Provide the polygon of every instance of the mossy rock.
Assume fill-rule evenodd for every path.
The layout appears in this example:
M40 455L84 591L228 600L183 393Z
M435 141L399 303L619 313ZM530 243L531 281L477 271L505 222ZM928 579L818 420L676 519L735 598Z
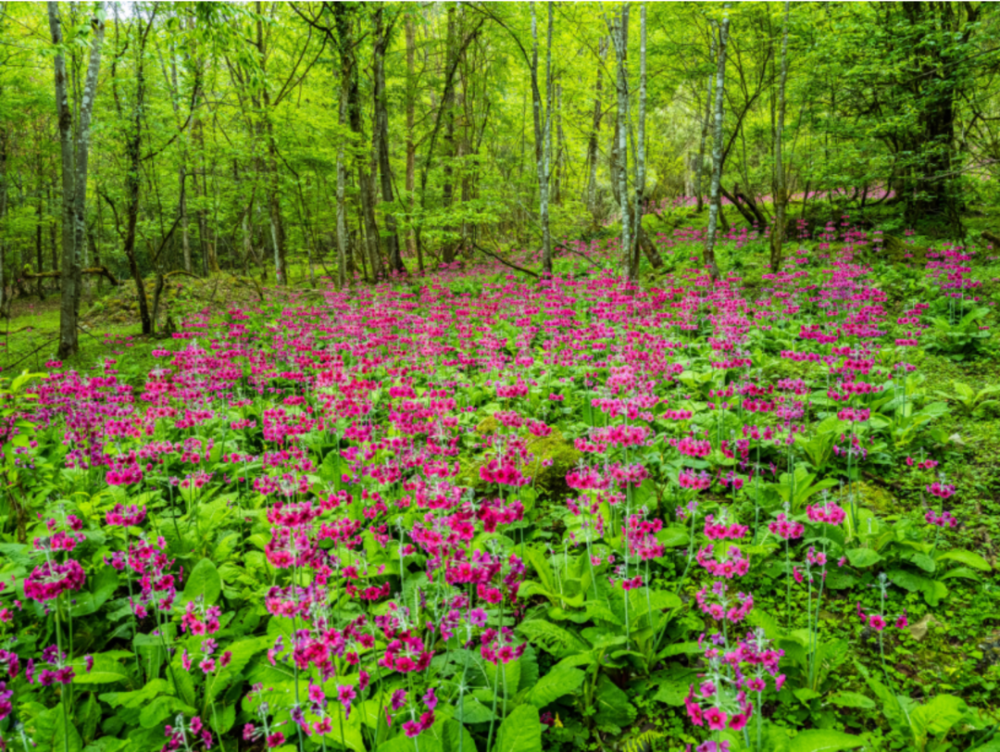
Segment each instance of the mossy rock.
M914 244L910 244L899 238L891 235L884 236L883 249L892 261L897 262L911 261L925 263L927 254L929 249ZM909 258L906 254L910 254Z
M480 436L484 436L494 434L499 430L500 425L498 420L492 415L488 415L477 425L475 430Z
M553 428L549 436L536 438L531 436L526 450L535 456L524 470L525 474L534 479L534 487L540 492L551 497L560 497L566 494L568 488L565 482L566 473L578 462L581 455L571 442L567 441L558 428ZM456 483L481 490L487 485L480 479L480 469L484 463L484 456L460 460L460 471ZM494 416L488 416L477 425L476 430L481 436L497 432L499 423Z
M565 478L567 473L578 461L582 454L567 440L558 428L553 428L549 436L535 439L528 444L528 450L536 456L528 466L528 473L534 477L536 488L542 489L550 495L562 495L566 490ZM552 464L544 466L550 459Z
M977 666L980 670L986 670L992 667L1000 664L1000 631L996 631L985 638L977 647L984 655Z
M898 500L885 489L863 481L859 481L851 485L859 504L883 515L898 513L903 510ZM846 486L837 502L843 506L849 504Z

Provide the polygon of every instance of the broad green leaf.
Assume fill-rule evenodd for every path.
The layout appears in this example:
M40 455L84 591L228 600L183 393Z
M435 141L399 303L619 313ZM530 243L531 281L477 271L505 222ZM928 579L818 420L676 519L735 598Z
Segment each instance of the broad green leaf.
M108 671L95 671L89 673L83 672L76 675L73 680L73 685L100 684L113 683L119 681L124 681L129 678L124 674Z
M863 548L856 548L854 549L849 549L846 553L851 565L860 568L867 568L877 563L882 560L881 555L871 549Z
M203 595L205 605L212 605L217 601L221 593L222 581L215 564L211 559L203 558L198 562L190 573L184 589L181 604L185 604Z
M981 571L988 572L992 570L991 565L979 554L963 549L954 549L938 555L936 560L950 560L955 561L965 566Z
M608 726L625 727L633 722L637 714L635 707L630 703L627 693L618 687L614 683L607 675L602 673L598 680L596 698L597 711L593 719L600 725Z
M791 741L789 745L789 752L836 752L840 750L851 750L856 749L866 743L860 737L842 732L829 729L810 729L799 733Z
M538 709L534 705L526 704L516 707L498 728L496 737L491 752L541 752L542 748L541 736L543 727L540 721Z
M843 708L855 708L871 709L876 707L876 703L870 698L857 692L845 691L839 691L834 693L827 698L828 702Z
M536 684L528 692L525 696L525 701L537 707L542 708L560 697L575 691L585 680L586 674L577 668L558 666L540 678Z

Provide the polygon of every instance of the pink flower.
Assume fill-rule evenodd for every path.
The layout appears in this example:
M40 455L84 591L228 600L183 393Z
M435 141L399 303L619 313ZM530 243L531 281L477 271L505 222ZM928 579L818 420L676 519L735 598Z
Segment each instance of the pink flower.
M750 717L750 713L739 713L733 715L729 720L729 728L735 731L740 731L745 727Z
M868 617L868 625L878 632L881 632L886 626L886 621L881 615L873 614Z
M704 712L704 717L710 730L716 730L720 731L725 729L727 720L727 713L716 707L712 707Z
M352 701L356 696L355 690L350 685L338 686L338 700L343 706L345 713L345 718L349 717Z

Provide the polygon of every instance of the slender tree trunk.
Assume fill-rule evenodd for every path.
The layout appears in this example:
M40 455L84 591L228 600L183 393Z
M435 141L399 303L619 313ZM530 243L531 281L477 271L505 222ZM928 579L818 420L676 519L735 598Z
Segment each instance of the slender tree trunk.
M43 202L40 195L36 211L36 260L37 270L39 274L44 273L43 238ZM36 280L37 285L36 292L40 302L44 300L44 291L42 277Z
M52 271L60 271L59 256L59 231L54 220L48 223L49 231L49 242ZM53 176L50 186L47 187L46 194L46 198L47 204L50 209L50 213L54 214L54 208L56 204L56 197L58 193L58 186L57 179Z
M347 257L349 250L349 243L346 220L346 180L345 149L343 140L338 144L337 161L337 176L336 191L337 209L336 214L338 262L338 286L342 289L347 283ZM342 129L346 123L347 80L343 78L338 105L338 121Z
M553 25L553 5L548 3L549 16L547 61L546 68L546 110L543 121L541 94L538 84L538 33L535 3L531 2L533 46L532 50L531 67L536 168L539 185L539 210L542 233L542 255L543 273L552 274L552 254L549 221L550 131L551 127L552 93L551 68L551 44Z
M392 176L389 155L389 126L388 107L385 80L385 52L390 43L391 26L389 31L384 26L382 6L376 6L376 31L374 49L374 63L373 68L375 125L374 130L382 201L390 205L393 201ZM388 206L384 210L388 264L391 272L404 275L407 270L402 260L396 218Z
M554 86L552 68L552 55L555 2L547 2L548 20L546 51L546 104L544 142L543 148L544 158L544 198L541 204L541 212L543 251L542 255L543 271L552 274L552 248L549 209L550 190L552 174L552 120L554 105Z
M186 272L191 273L192 269L191 264L190 232L188 220L186 193L186 171L185 162L182 154L182 161L178 168L179 192L179 202L178 207L180 219L180 226L182 245L182 255L183 267Z
M456 158L455 135L455 85L446 88L441 105L445 126L443 138L445 149L443 171L442 206L448 210L453 204L453 164ZM459 44L459 31L456 19L457 15L456 4L448 3L447 10L446 64L446 70L451 70L457 63ZM442 249L443 262L450 265L455 259L455 243L451 238L447 238ZM447 227L446 231L453 231L453 227Z
M552 195L552 203L557 206L561 205L563 175L563 153L562 149L564 136L563 131L561 113L561 103L562 87L561 83L555 83L555 132L554 177Z
M91 23L91 48L85 82L78 106L79 120L75 145L73 137L73 118L67 94L67 73L64 55L59 47L63 44L59 5L55 2L48 2L48 11L51 35L58 52L54 57L56 97L63 175L63 245L61 267L62 297L60 307L60 328L58 356L64 360L78 351L78 315L81 285L80 262L86 238L85 226L86 182L90 135L90 125L97 84L105 26L102 19L104 3L97 3Z
M359 86L352 25L355 9L343 3L336 3L333 8L338 34L342 67L341 75L346 79L346 101L348 121L355 136L360 142L363 134ZM355 158L362 217L371 271L372 281L379 281L383 276L379 246L379 234L372 203L373 192L370 177L363 154L359 152Z
M587 160L589 169L587 191L587 206L592 216L594 227L598 225L599 220L597 202L597 166L599 150L599 137L602 114L603 62L606 57L608 46L608 37L602 36L598 43L598 51L599 59L596 66L596 77L592 126L588 142L588 156Z
M627 58L628 36L628 4L623 3L619 14L614 21L615 28L612 32L618 62L617 67L617 125L618 145L617 149L620 208L621 218L621 249L623 266L628 270L631 257L631 239L629 215L629 203L627 183L627 141L628 87Z
M411 15L407 13L405 21L407 73L406 116L407 139L406 144L406 188L411 215L414 208L416 149L414 138L416 88L415 65L415 53L416 49L415 26ZM419 272L424 274L424 266L422 249L416 245L412 229L406 233L408 250L410 254L416 253Z
M697 212L700 213L703 209L702 176L703 178L707 137L711 121L712 107L712 89L714 76L710 75L708 78L704 114L702 121L700 141L696 164L694 188L697 199ZM715 35L713 30L710 41L710 53L709 57L710 63L715 57L716 48Z
M2 228L6 216L8 199L7 162L8 153L7 148L8 137L6 125L0 125L0 228ZM0 315L9 315L6 309L7 299L5 287L6 283L4 276L6 260L5 237L0 233ZM0 98L3 94L2 89L0 89Z
M704 262L708 268L713 279L718 279L719 272L714 253L720 204L720 186L722 170L724 85L725 81L725 70L729 23L728 10L730 5L727 1L724 5L726 12L720 25L719 36L714 115L713 150L713 169L710 192L709 218L704 255Z
M629 278L634 281L638 278L639 268L639 238L644 207L645 175L646 171L645 154L646 99L647 97L646 80L646 6L644 2L640 7L640 59L639 104L636 153L635 223L636 223L634 246L631 253L629 268Z
M786 190L782 151L783 132L786 108L786 85L788 66L788 39L790 8L790 2L786 0L785 7L778 96L777 117L774 145L774 183L775 223L771 230L771 252L770 265L772 272L777 272L782 262L783 246L786 229L786 210L788 199Z
M137 38L134 43L137 49L136 60L136 86L132 120L132 129L126 142L126 157L129 167L125 182L127 201L126 219L127 223L124 241L124 250L136 288L142 331L145 335L153 334L153 324L150 315L146 292L135 251L137 225L140 203L141 179L141 157L142 125L145 90L145 70L144 61L147 36L153 22L152 16L148 26L143 29L141 22L136 32Z

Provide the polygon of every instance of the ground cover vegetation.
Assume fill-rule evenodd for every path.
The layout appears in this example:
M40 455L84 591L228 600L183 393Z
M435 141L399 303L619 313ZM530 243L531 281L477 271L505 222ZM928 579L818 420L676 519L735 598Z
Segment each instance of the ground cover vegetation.
M986 4L463 4L0 4L0 315L5 316L0 399L0 746L32 752L117 752L231 750L426 752L1000 750L1000 595L996 575L1000 526L1000 350L995 332L1000 260L995 244L996 11Z

